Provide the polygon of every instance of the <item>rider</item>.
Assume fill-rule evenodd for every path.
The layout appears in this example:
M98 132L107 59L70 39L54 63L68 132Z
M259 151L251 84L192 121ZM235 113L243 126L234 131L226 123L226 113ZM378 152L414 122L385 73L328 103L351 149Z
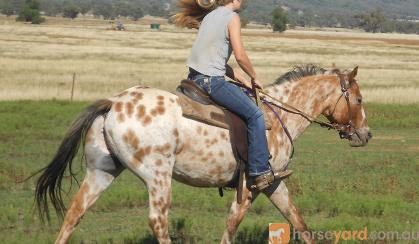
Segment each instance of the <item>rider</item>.
M206 91L214 102L228 109L239 116L246 122L248 130L248 160L247 169L254 188L258 190L262 190L269 186L274 182L276 175L272 170L269 163L270 154L268 149L265 126L264 115L260 108L239 88L235 85L226 81L224 75L241 83L247 87L252 88L252 84L259 88L263 88L262 84L257 78L256 73L245 51L242 40L241 33L241 23L239 15L237 13L240 9L242 4L242 0L215 0L217 7L205 16L199 26L198 34L187 62L189 69L188 79L193 80ZM238 71L233 69L227 64L232 52L233 52L237 62L243 71L251 78L251 82L244 78ZM179 24L186 26L183 22ZM281 172L282 175L287 172Z

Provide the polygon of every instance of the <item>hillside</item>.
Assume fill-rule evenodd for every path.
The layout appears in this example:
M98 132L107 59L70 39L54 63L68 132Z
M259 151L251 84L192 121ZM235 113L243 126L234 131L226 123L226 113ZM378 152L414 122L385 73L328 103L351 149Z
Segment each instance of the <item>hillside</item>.
M384 0L252 0L248 2L248 6L244 12L245 15L249 17L249 19L264 22L268 22L270 13L276 6L282 6L288 9L290 13L302 16L307 15L305 14L316 16L352 16L374 10L375 9L380 8L388 18L401 19L412 18L419 19L419 1L415 0L404 0L400 1Z

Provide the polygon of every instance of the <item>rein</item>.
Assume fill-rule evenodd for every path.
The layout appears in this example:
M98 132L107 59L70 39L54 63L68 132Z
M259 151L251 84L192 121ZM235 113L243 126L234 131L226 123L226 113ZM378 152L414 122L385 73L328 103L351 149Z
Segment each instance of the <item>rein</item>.
M344 97L346 101L348 108L348 112L349 120L347 124L332 123L320 120L314 117L291 105L281 101L275 98L263 91L259 89L257 91L249 89L240 83L236 82L231 82L237 85L246 89L247 94L253 97L257 98L254 94L260 93L272 100L273 101L269 101L264 97L259 97L260 101L268 106L280 123L284 130L291 143L292 147L291 159L294 154L294 144L290 133L286 126L283 122L279 115L273 107L275 107L289 113L300 115L311 123L315 123L321 126L319 127L336 130L338 132L341 139L348 139L354 134L358 134L356 127L353 123L352 113L349 98L349 91L346 83L344 74L338 73L342 94L337 101L335 106L334 111L341 98ZM350 128L353 128L354 132L347 132L347 130L350 131Z

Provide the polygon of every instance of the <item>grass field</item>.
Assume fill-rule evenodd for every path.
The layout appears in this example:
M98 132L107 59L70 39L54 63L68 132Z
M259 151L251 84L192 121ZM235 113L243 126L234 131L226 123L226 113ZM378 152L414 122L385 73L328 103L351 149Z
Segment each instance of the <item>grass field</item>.
M360 65L359 75L361 90L367 105L367 114L374 138L366 148L351 148L334 133L312 126L297 142L295 159L290 167L296 172L287 182L294 199L309 227L314 230L360 230L367 226L369 231L419 231L419 35L371 34L353 30L331 29L296 29L279 35L257 25L243 30L246 48L262 81L269 83L295 65L313 63L329 68L335 66L344 69ZM33 210L34 179L21 184L15 183L48 164L70 123L90 100L107 97L134 85L143 84L172 91L187 72L185 62L197 32L175 28L162 20L146 18L138 22L124 21L128 31L120 32L111 30L111 24L107 21L95 19L77 19L47 18L46 24L34 25L14 22L14 17L0 17L0 243L53 243L61 224L54 217L50 226L43 227ZM124 172L86 215L73 236L71 243L149 243L154 241L148 226L148 196L143 184L129 172ZM217 243L221 238L233 193L228 191L223 199L219 197L217 189L197 189L174 182L173 191L173 206L170 213L171 233L174 243ZM236 243L264 243L268 222L286 222L263 195L255 203L239 229ZM70 98L73 73L76 73L74 103L65 102ZM149 24L157 21L163 25L160 31L150 31ZM79 172L79 179L84 178L83 164L75 164ZM387 240L383 243L410 243L402 240ZM78 188L74 186L69 196Z
M350 148L345 141L340 141L335 133L313 126L297 141L295 159L290 167L296 172L287 182L296 203L310 228L314 230L360 230L367 226L369 231L419 231L419 135L419 105L388 105L366 104L369 120L374 137L366 148ZM20 184L14 183L28 176L32 172L46 165L51 158L71 122L87 103L83 102L71 103L57 101L41 102L0 102L0 237L2 243L52 243L60 227L55 217L50 227L42 227L36 215L32 215L34 180ZM124 172L86 215L73 236L72 243L149 243L153 240L147 223L148 209L148 198L144 185L129 172ZM187 186L174 182L173 205L169 215L172 226L172 235L178 243L216 243L220 241L233 192L227 192L224 198L219 198L217 189L200 189ZM286 222L265 197L260 196L240 227L237 243L261 243L269 222ZM81 164L75 163L75 169L79 169L79 179L83 179L84 171ZM409 243L406 241L387 240L387 243Z
M127 31L122 32L110 30L111 25L108 21L93 19L66 20L61 18L48 18L46 24L36 25L16 23L13 17L0 17L0 100L42 99L69 99L70 95L73 73L76 73L75 99L80 101L95 99L109 96L134 85L143 84L170 90L174 89L181 79L186 77L186 61L196 32L173 27L160 20L163 25L161 31L151 31L148 24L156 20L145 19L139 22L125 21ZM243 30L246 48L262 81L269 83L288 70L294 65L312 63L327 67L335 66L344 69L360 66L359 78L366 102L410 104L419 102L419 35L383 34L369 34L358 31L338 30L291 30L283 34L273 33L270 29L252 27Z

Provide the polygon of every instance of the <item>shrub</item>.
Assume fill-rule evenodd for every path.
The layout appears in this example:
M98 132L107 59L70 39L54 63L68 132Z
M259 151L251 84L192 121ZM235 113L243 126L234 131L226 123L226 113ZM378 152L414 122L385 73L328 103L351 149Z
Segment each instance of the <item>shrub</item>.
M71 4L69 4L65 6L63 10L63 17L68 18L69 18L73 19L77 17L77 16L80 12L80 8L75 5Z
M35 0L26 0L26 1L17 18L15 19L18 21L30 22L33 24L39 24L45 21L45 19L40 15L39 8L39 2Z
M284 10L280 7L277 7L272 13L273 18L272 19L272 26L274 31L282 32L286 30L287 22L288 24L287 16Z

